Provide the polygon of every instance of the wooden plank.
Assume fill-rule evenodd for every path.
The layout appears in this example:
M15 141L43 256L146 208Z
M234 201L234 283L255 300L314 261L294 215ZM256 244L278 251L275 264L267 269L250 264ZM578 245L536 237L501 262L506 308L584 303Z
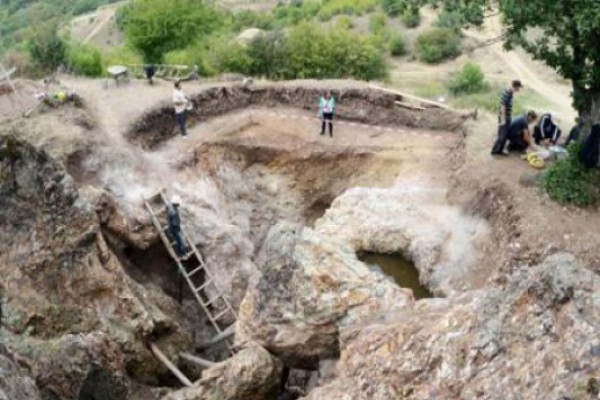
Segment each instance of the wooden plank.
M193 383L174 365L158 347L155 343L150 343L150 348L152 352L171 372L179 379L181 383L188 387L192 387Z
M226 329L221 333L215 336L208 341L199 345L199 346L196 348L200 350L205 349L211 347L223 341L232 337L235 333L235 324L232 324Z
M211 368L218 364L217 363L195 356L191 354L187 353L183 352L185 353L180 353L180 356L185 359L201 367L206 368Z

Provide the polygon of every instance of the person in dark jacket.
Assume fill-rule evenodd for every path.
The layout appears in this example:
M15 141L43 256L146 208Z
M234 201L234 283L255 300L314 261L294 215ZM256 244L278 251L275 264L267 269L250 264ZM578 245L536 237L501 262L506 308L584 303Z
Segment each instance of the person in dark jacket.
M599 159L600 153L600 124L596 124L592 126L591 134L586 138L582 148L579 153L579 159L583 165L587 168L594 168L598 166Z
M573 126L565 143L565 147L568 147L571 143L579 140L583 126L583 124L579 117L578 116L575 120L575 126Z
M514 119L511 124L509 130L507 137L509 144L508 149L511 151L525 151L530 147L534 147L534 142L529 127L529 126L537 121L537 115L534 111L530 111L526 114Z
M514 94L519 92L522 88L522 84L518 79L512 82L511 87L505 90L502 94L500 100L498 119L498 137L492 148L491 155L506 155L507 153L505 150L507 139L512 120L512 116L513 100Z
M535 127L533 137L537 145L543 144L546 145L556 145L562 133L561 129L557 125L554 120L553 115L549 113L542 115Z
M153 78L155 74L155 68L154 64L149 64L144 66L144 70L149 84L152 85L153 83Z
M185 257L186 252L186 248L185 241L181 228L181 224L179 212L180 200L179 196L175 195L167 206L168 227L171 235L175 241L176 245L176 249L177 255L181 258Z

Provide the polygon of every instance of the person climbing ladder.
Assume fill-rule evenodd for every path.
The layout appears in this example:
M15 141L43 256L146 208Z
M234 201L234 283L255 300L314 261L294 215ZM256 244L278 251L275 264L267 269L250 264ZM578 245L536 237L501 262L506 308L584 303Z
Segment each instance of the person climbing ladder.
M335 105L335 100L330 91L326 91L323 96L320 97L319 102L319 117L322 121L321 135L325 134L326 126L328 123L330 137L333 137L333 126L332 122L336 104Z
M181 224L179 212L179 206L181 202L180 197L176 195L172 197L171 204L167 204L167 210L168 224L169 232L175 241L177 254L180 259L184 259L186 254L187 250L184 237L181 228Z

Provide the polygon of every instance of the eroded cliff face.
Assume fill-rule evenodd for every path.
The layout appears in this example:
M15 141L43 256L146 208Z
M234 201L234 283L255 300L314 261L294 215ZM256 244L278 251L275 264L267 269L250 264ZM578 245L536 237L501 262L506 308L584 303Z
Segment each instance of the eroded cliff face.
M26 365L42 392L54 394L62 398L76 398L93 366L118 380L127 375L143 381L157 382L165 372L144 347L144 341L151 337L163 343L167 351L190 346L190 334L151 300L164 296L137 285L127 276L103 239L95 211L85 199L79 196L70 176L44 152L9 135L2 135L0 140L0 240L2 247L0 254L0 270L3 299L1 336L3 344Z

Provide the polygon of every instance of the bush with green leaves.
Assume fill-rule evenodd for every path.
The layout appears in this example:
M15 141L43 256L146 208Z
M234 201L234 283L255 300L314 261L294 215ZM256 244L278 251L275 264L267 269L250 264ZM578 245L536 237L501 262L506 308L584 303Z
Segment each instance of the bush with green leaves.
M461 51L461 37L454 30L447 28L433 28L422 33L417 37L416 44L416 48L420 59L427 63L438 63L447 59L453 58L459 55Z
M275 79L332 78L354 78L368 80L384 78L387 74L387 65L383 47L375 37L359 34L346 29L337 29L325 30L316 24L304 22L284 33L272 32L259 35L246 45L229 42L222 42L211 46L213 64L216 69L221 71L263 76Z
M377 34L381 33L385 27L387 21L387 17L384 13L380 12L376 12L378 13L373 13L369 18L369 28L372 33Z
M389 16L394 17L400 15L404 12L407 7L407 0L381 0L381 7Z
M452 75L448 83L448 90L454 95L471 94L483 92L489 88L485 80L485 76L481 68L476 64L468 61L459 72Z
M35 28L27 43L27 49L33 63L41 72L49 72L54 70L65 61L67 49L67 44L59 35L57 25L52 23L47 24L43 24Z
M458 31L464 26L466 21L464 15L457 11L448 10L444 8L438 17L434 25L441 28L449 28Z
M259 12L251 10L243 10L236 13L232 16L233 21L232 25L232 29L237 32L250 28L256 28L266 30L268 30L272 28L274 24L274 18L272 13Z
M128 42L143 55L145 62L159 63L169 51L185 48L192 43L200 41L204 36L220 27L222 20L222 16L216 9L195 0L138 0L125 7L121 17L123 21L125 36Z
M354 27L353 21L352 20L349 16L343 15L338 18L336 25L337 28L342 29L350 29Z
M407 51L406 48L406 42L404 38L401 34L396 34L391 37L391 38L389 42L389 46L390 52L391 55L396 57L405 55Z
M70 70L77 74L92 77L97 77L103 75L103 64L101 52L93 46L81 44L76 44L69 46L66 57L66 63Z
M562 204L572 204L581 207L586 207L600 204L600 172L596 169L586 169L577 158L582 146L582 142L576 142L569 146L569 156L565 159L554 162L544 176L543 185L546 190L552 199Z
M421 18L420 9L417 7L407 7L402 13L401 20L404 25L408 28L415 28L419 26L421 22Z

